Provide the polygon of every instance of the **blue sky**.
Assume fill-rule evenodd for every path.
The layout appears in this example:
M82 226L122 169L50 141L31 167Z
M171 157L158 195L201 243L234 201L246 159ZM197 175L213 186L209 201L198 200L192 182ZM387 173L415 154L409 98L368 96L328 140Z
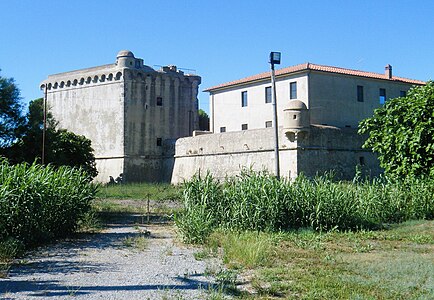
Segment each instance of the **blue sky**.
M218 1L198 0L133 1L29 0L12 1L0 0L0 76L13 77L21 90L24 103L42 96L38 86L47 75L110 63L114 63L118 50L129 49L149 66L174 64L180 68L193 69L202 77L199 96L200 107L208 111L208 93L202 92L205 88L269 70L268 57L270 51L282 51L282 67L308 62L382 73L386 64L391 64L395 75L422 80L434 79L434 1L378 1L364 0L298 1L222 0Z

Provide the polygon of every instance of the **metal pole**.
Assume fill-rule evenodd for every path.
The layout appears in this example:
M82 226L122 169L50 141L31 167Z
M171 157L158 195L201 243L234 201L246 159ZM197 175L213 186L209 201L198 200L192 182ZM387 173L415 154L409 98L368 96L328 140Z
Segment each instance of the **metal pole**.
M274 63L272 62L270 63L271 67L271 72L272 94L273 116L274 133L275 145L274 154L275 152L275 174L277 179L280 179L280 166L279 151L278 130L277 109L277 100L276 93L275 78L275 74Z
M43 124L42 143L42 159L41 159L43 166L45 163L45 148L46 130L46 125L47 107L47 84L45 84L44 88L44 92L43 111Z

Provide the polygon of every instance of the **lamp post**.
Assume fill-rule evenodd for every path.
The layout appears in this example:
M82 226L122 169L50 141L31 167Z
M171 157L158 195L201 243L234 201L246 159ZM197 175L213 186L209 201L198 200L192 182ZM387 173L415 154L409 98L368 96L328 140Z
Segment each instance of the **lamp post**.
M277 179L280 179L280 165L279 152L278 131L277 108L276 86L275 83L275 71L274 64L280 64L281 56L281 52L271 52L269 61L271 69L272 96L273 114L274 135L275 143L274 154L275 152L275 174Z
M43 166L45 163L45 148L46 130L46 125L47 107L47 84L44 84L42 88L44 89L43 109L43 123L42 142L42 155L41 160Z

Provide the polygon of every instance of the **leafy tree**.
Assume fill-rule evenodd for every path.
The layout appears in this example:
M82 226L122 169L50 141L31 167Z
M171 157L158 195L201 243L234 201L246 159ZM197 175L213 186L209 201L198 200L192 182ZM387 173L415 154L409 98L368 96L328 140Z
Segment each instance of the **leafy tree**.
M363 120L359 125L359 133L362 134L368 133L369 135L364 145L365 148L370 148L379 155L380 164L385 170L386 174L401 176L413 175L418 176L423 176L425 175L434 176L434 81L429 81L423 86L418 86L413 88L408 92L407 96L393 99L387 101L384 106L375 110L373 117Z
M200 109L199 109L198 113L199 117L199 128L200 130L209 131L210 124L209 126L209 124L210 120L208 115L204 110Z
M20 137L23 132L23 126L25 122L25 119L22 114L22 107L21 103L20 92L18 88L15 83L13 78L5 78L0 76L0 147L8 146L15 140Z

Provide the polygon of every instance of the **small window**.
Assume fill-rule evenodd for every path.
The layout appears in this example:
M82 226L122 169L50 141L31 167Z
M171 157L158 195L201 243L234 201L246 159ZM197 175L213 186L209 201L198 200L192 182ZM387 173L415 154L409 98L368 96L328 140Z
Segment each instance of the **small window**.
M241 105L243 107L247 107L247 91L243 91L241 94L242 99L240 100L242 100Z
M291 82L290 85L290 99L297 99L297 82Z
M158 106L162 106L163 102L163 101L162 97L157 97L156 101L156 105Z
M221 133L226 132L226 127L220 127L220 131Z
M400 91L400 97L406 97L406 91Z
M268 128L272 127L272 121L266 121L265 123L265 127Z
M386 90L384 88L380 88L379 91L379 102L380 104L384 104L386 101Z
M363 86L358 85L357 88L357 101L360 102L364 102L364 95Z
M157 138L157 146L162 146L162 138Z
M272 103L272 91L271 87L265 87L265 103Z
M248 129L248 125L246 124L242 124L241 129L243 130L247 130Z

